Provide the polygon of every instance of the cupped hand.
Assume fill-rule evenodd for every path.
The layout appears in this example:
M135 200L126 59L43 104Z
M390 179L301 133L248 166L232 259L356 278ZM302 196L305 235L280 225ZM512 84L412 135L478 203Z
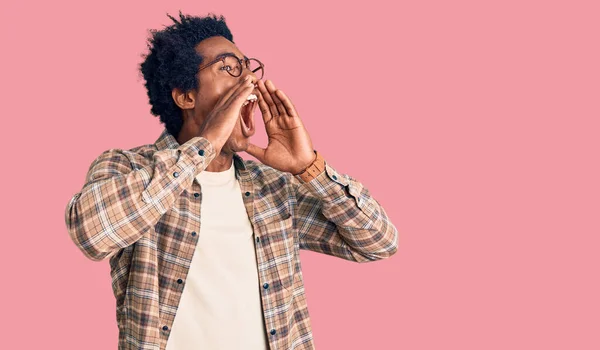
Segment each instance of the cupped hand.
M300 118L294 105L284 92L277 89L269 79L265 82L259 80L257 85L259 92L258 101L268 138L268 144L266 148L262 148L250 143L246 152L253 156L264 164L281 171L295 174L299 173L311 164L316 157L310 137Z

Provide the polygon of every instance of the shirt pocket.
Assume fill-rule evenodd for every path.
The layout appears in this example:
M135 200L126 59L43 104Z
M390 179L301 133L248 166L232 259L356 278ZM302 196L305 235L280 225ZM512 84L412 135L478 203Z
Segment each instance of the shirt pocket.
M294 276L294 267L296 258L297 232L294 226L294 221L288 204L280 206L275 210L270 209L268 214L260 223L261 231L259 238L266 259L264 263L268 266L270 271L274 271L278 281L273 280L270 284L280 285L283 289L288 290L292 287Z

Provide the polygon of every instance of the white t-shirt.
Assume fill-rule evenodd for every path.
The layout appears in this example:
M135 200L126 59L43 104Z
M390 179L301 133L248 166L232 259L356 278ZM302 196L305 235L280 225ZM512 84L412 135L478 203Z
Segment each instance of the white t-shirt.
M268 342L263 319L255 248L252 228L244 204L240 186L235 176L233 161L230 169L223 172L213 172L201 171L196 178L201 186L202 193L201 216L201 225L198 241L184 287L178 308L167 343L166 350L195 350L200 349L223 350L268 350Z

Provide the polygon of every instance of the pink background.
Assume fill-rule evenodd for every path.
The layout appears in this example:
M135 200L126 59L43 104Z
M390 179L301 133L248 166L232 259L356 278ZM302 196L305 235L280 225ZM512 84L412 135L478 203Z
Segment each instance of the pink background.
M151 3L147 1L4 1L0 13L3 153L2 190L2 349L117 349L117 331L108 262L88 261L69 239L64 222L64 209L70 197L81 189L89 163L106 148L128 148L155 141L163 127L151 116L145 90L136 68L146 47L147 30L171 24L165 13L224 14L242 53L260 58L266 64L266 76L289 95L297 107L316 146L336 169L360 179L385 208L400 232L399 252L389 260L361 265L310 252L301 254L317 349L600 349L599 219L600 11L597 1L417 1L402 3L378 0L365 2L287 1L170 1ZM260 128L253 141L265 146L265 132Z

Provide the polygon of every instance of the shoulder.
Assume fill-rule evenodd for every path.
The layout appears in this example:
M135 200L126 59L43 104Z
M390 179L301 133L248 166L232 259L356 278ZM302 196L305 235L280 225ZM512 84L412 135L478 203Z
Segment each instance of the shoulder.
M154 154L157 150L155 144L146 144L127 149L123 148L113 148L107 149L100 153L93 161L90 166L90 172L94 169L117 169L122 170L129 169L129 170L141 167L150 162Z

